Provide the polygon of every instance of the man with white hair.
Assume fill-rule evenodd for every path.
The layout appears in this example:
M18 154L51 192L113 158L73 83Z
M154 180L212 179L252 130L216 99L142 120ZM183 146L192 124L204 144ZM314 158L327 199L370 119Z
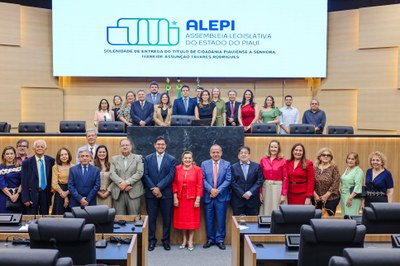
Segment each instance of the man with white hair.
M87 144L78 148L76 155L76 164L80 163L79 162L79 155L80 151L87 150L90 152L91 156L91 162L92 162L96 153L96 150L98 146L96 143L97 137L96 129L90 128L86 131L86 136Z
M34 142L33 147L34 155L23 162L21 174L21 189L22 187L21 195L22 201L25 207L25 213L33 215L38 214L45 215L49 215L49 208L51 204L51 200L52 194L51 190L52 176L52 168L56 159L46 155L47 145L43 139L39 139Z

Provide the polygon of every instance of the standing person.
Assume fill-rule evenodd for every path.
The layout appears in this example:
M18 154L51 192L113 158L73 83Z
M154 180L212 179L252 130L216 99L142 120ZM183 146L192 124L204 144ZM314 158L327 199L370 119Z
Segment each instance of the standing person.
M67 148L63 147L57 153L54 166L52 168L52 189L55 193L53 203L52 211L52 215L62 215L69 210L70 194L68 188L68 180L70 168L74 165L70 163L72 160L72 156L70 152Z
M226 109L225 102L221 99L220 95L221 95L220 89L218 87L214 87L212 91L212 103L213 101L216 107L216 116L215 123L212 125L217 126L226 126Z
M323 134L324 127L326 123L326 116L325 112L319 109L319 101L315 99L313 99L310 103L310 109L305 111L303 115L302 122L304 124L311 124L315 126L315 133L318 134Z
M321 209L325 206L326 210L327 209L332 211L327 213L331 216L335 215L337 206L340 201L340 194L339 190L340 182L340 176L338 168L333 159L334 159L333 154L331 149L325 147L320 149L317 153L317 159L315 165L315 182L313 202L317 209Z
M96 154L94 160L94 165L100 169L100 188L97 193L96 202L97 205L107 205L110 209L112 206L111 189L113 186L110 176L111 175L110 168L109 155L107 147L105 145L101 145L96 149Z
M232 165L231 169L232 175L232 184L231 182L232 194L231 204L233 211L233 215L239 215L243 214L248 215L257 215L260 207L260 187L262 186L263 178L262 172L259 164L252 161L250 161L251 155L250 147L243 146L239 148L238 157L239 161Z
M252 125L258 121L258 105L253 101L254 97L253 93L250 89L246 89L244 93L241 105L239 109L238 116L239 123L244 127L244 131L247 133L251 133L251 129Z
M289 185L288 190L288 204L301 204L310 205L314 190L315 176L314 178L315 173L312 161L306 159L306 154L304 146L300 143L296 143L291 150L291 158L287 162L287 169Z
M132 91L128 91L126 94L126 99L125 103L121 106L118 118L118 120L123 122L125 125L125 127L130 126L132 126L132 119L130 109L131 111L131 104L136 101L136 94Z
M49 208L51 204L52 192L51 193L52 173L52 167L55 161L52 157L45 155L47 149L47 145L45 141L41 139L34 141L33 150L35 155L24 161L22 165L21 178L21 185L22 189L21 194L22 201L25 206L26 214L34 215L38 214L45 215L49 215Z
M94 118L94 126L97 127L100 121L114 121L115 119L113 110L110 110L110 106L108 100L106 99L101 99L100 104L99 102L98 110L95 111Z
M291 95L286 95L285 98L285 106L280 109L281 113L282 113L279 120L280 130L280 134L290 134L290 124L298 124L299 122L299 114L298 109L292 106L293 99Z
M387 160L386 156L380 151L376 151L371 153L368 157L370 164L371 168L368 169L366 173L366 177L365 181L367 193L365 200L365 206L370 206L370 202L387 202L391 203L393 200L393 194L394 188L392 174L385 167Z
M152 81L149 86L149 88L150 92L146 95L145 96L145 100L151 104L153 105L157 104L160 100L161 96L159 92L159 86L157 82L156 81Z
M226 102L226 125L229 126L239 126L238 114L240 105L241 103L237 101L236 100L237 94L235 90L229 90L228 95L229 100L230 101Z
M208 248L215 244L222 250L225 250L224 240L226 235L226 217L227 203L230 199L230 194L229 189L231 182L231 166L229 162L222 159L222 149L219 145L215 144L210 147L210 155L211 159L202 162L201 166L204 180L204 195L203 199L204 203L205 218L207 235L207 241L203 246L203 248ZM216 232L214 226L216 220Z
M287 202L287 197L289 184L286 164L286 160L283 158L279 141L273 140L269 143L266 155L261 159L260 164L263 173L264 181L262 187L261 200L263 204L262 207L262 213L265 215L271 215L272 211L276 209L279 209L279 205Z
M120 116L120 112L123 102L122 97L119 95L114 95L113 100L113 106L112 110L114 113L114 120L116 121L120 121L119 116Z
M183 231L183 239L182 243L179 247L181 250L187 247L189 251L194 251L193 241L194 231L200 228L200 199L203 195L203 177L201 168L194 165L193 160L193 154L189 150L182 153L182 163L176 167L175 177L172 186L174 201L174 216L173 220L174 228Z
M153 125L153 121L154 105L151 103L145 100L145 91L140 89L137 93L138 99L138 101L132 103L131 106L130 112L132 119L132 124L135 126L149 126Z
M121 154L112 157L112 161L110 170L111 174L110 177L114 184L111 188L111 190L113 201L113 206L116 210L116 215L138 215L140 212L140 198L144 193L142 179L144 171L142 156L137 154L132 154L133 144L129 139L125 138L120 141L120 148Z
M12 146L8 146L3 149L1 158L2 162L0 166L0 190L1 188L0 197L0 213L13 213L22 212L21 200L20 196L21 192L21 168L16 158L16 150ZM20 210L7 208L7 201L19 204Z
M180 98L175 99L173 105L173 110L172 115L183 115L194 116L194 111L197 104L197 98L193 98L193 99L189 97L189 91L190 89L188 85L183 85L181 89L181 91L182 97Z
M16 153L16 158L20 166L21 164L22 166L22 162L27 159L29 158L28 152L29 146L29 141L25 139L21 139L17 141L16 145L16 149L17 155Z
M200 86L199 85L196 89L196 97L192 98L197 106L198 103L200 103L201 95L201 94L204 90L204 88Z
M279 116L281 115L281 111L277 108L275 106L275 102L273 96L267 96L265 100L264 104L260 111L259 116L259 120L263 122L264 123L271 123L277 125L279 124Z
M84 150L88 150L90 153L91 157L91 161L93 161L94 156L96 152L96 150L98 146L96 143L97 139L97 134L95 129L91 128L89 128L86 132L86 136L87 144L78 148L76 155L76 163L80 162L79 161L79 155L80 151Z
M341 178L341 206L342 216L349 215L359 215L360 208L362 203L362 199L355 197L362 192L363 178L364 174L362 170L359 166L359 158L358 154L354 152L351 152L347 155L346 160L347 167ZM354 187L353 191L354 192L350 193L350 187Z
M164 92L161 96L160 101L158 104L154 105L154 112L153 119L156 126L170 126L171 122L172 111L172 107L170 102L170 98L168 94Z
M211 96L209 91L207 90L203 90L201 94L200 101L200 103L196 105L195 111L195 115L196 119L211 119L211 123L210 126L214 125L214 123L216 119L217 110L216 109L215 103L210 100Z
M163 233L162 242L165 250L170 250L170 231L172 214L173 202L172 184L175 174L177 162L175 158L166 152L167 145L166 140L162 137L157 137L154 143L155 152L145 157L144 163L145 167L143 181L145 185L146 208L149 218L149 243L148 250L150 251L154 250L157 242L156 235L156 223L159 209L161 212L163 223Z
M71 196L70 203L70 207L85 206L92 206L96 205L96 195L100 187L100 169L90 164L91 156L89 150L82 150L79 154L79 162L81 163L70 168L69 176L68 181L68 188L70 192Z

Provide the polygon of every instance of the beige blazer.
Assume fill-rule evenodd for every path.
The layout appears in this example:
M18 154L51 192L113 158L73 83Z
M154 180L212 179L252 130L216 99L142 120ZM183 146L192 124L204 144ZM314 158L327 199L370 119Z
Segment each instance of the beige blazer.
M117 155L112 157L112 162L110 170L111 174L110 177L114 185L111 190L113 200L117 200L121 191L117 185L122 181L127 181L133 187L129 192L130 198L134 199L139 197L144 194L143 185L141 179L143 175L144 171L144 166L143 161L141 155L133 154L132 153L128 156L127 163L127 167L125 170L124 160L122 155Z
M155 105L154 108L153 120L154 120L156 126L161 126L163 122L163 119L161 115L161 107L160 109L158 105ZM166 122L169 126L171 124L172 108L172 107L167 109L167 115L165 120L165 124Z

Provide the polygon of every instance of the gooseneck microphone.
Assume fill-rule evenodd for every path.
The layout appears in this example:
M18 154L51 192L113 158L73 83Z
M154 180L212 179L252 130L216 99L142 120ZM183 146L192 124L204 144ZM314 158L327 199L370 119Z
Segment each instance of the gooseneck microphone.
M96 248L106 248L107 246L107 241L104 237L104 231L102 227L97 223L86 209L84 205L83 207L81 204L80 208L85 211L85 212L96 227L97 228L101 231L102 239L97 241L96 244Z

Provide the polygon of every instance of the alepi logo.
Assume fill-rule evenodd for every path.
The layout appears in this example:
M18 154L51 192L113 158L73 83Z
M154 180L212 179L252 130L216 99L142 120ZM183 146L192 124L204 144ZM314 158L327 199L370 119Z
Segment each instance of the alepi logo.
M107 26L107 42L111 45L121 45L144 46L175 46L179 44L180 38L180 27L171 27L170 22L164 18L120 18L117 22L117 26ZM176 22L171 23L176 25Z

